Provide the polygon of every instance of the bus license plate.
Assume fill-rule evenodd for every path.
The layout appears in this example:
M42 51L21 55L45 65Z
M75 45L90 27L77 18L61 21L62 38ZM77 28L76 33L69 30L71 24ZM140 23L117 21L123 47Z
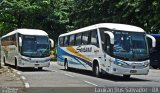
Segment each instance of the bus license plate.
M137 73L137 70L130 70L130 73Z
M40 64L35 64L36 67L40 66L38 65Z

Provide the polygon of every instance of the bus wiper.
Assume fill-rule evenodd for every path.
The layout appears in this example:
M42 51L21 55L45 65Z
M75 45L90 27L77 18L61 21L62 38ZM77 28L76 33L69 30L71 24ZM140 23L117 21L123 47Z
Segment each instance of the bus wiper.
M31 57L34 57L35 53L36 52L32 52L31 55Z
M148 56L145 57L135 58L135 60L140 61L145 60L143 59L148 59L150 57Z
M45 56L45 55L48 50L48 48L46 48L45 51L40 51L42 52L41 55L41 56Z

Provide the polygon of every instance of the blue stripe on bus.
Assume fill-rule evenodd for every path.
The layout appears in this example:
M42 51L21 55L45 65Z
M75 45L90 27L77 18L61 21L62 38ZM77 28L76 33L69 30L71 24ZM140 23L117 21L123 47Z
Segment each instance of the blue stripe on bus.
M58 59L57 60L62 62L64 62L64 57L63 56L68 56L71 57L76 60L81 64L84 66L84 64L82 64L79 60L83 61L85 63L91 67L92 67L92 63L84 59L76 56L78 56L72 55L66 52L67 52L60 48L59 46L57 51L58 51L58 55L57 55ZM71 64L79 64L72 61L73 62L69 61L69 63L71 63ZM64 55L62 56L62 55ZM78 59L80 59L78 60Z

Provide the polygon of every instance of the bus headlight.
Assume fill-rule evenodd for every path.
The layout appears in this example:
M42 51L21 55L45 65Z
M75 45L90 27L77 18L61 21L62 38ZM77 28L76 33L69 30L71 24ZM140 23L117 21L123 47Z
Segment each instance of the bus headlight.
M120 61L121 62L115 62L113 63L119 66L127 66L128 64L124 62Z
M20 63L22 60L22 58L20 56L18 60Z
M149 66L149 62L144 62L144 66L147 67Z
M29 61L30 60L22 57L21 60L25 61Z

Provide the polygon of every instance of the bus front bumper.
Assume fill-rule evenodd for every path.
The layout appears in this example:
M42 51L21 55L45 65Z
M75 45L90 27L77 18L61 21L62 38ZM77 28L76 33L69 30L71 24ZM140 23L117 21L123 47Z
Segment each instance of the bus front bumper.
M51 62L38 63L31 63L27 62L29 63L25 62L23 62L17 66L22 67L49 67L50 63Z
M109 73L114 74L120 74L123 75L121 74L126 75L147 75L149 72L149 66L142 68L126 68L119 66L116 65L114 66L110 69Z
M50 65L50 59L48 58L44 59L40 58L32 58L32 60L25 60L23 59L19 60L18 65L20 67L49 67Z

